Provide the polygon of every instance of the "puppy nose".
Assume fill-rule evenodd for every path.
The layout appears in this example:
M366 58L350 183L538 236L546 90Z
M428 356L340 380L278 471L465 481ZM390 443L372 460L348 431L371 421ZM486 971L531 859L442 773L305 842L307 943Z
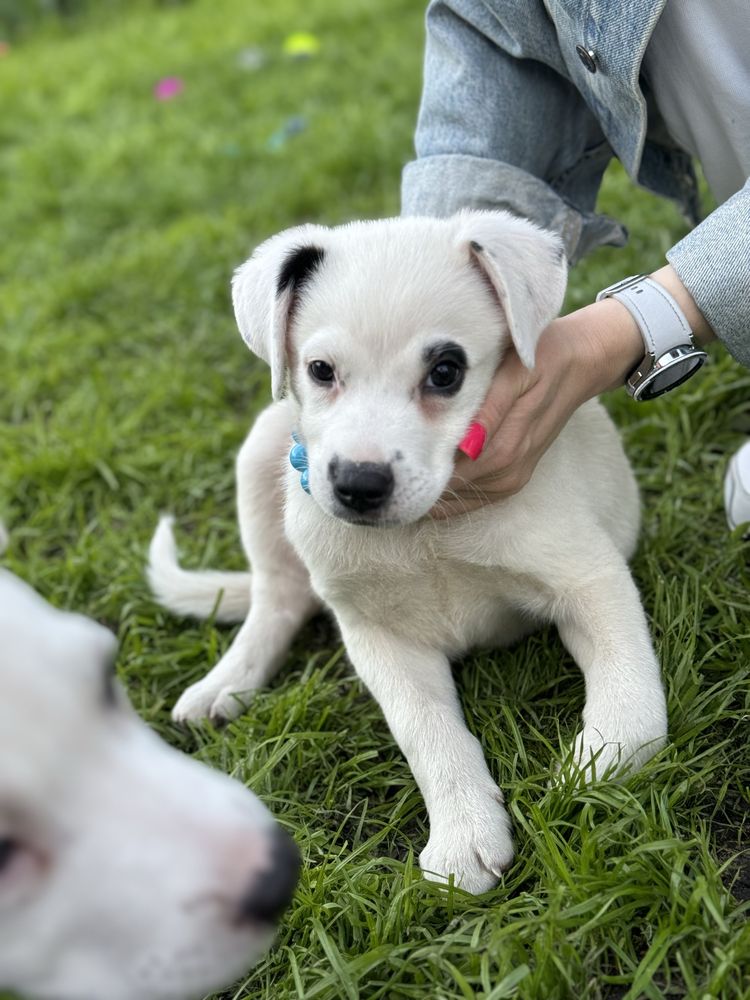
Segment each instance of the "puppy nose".
M332 482L334 494L343 505L360 513L375 510L383 505L393 492L394 478L390 465L384 463L339 461L335 458L329 463L329 478Z
M267 868L255 877L246 895L241 901L239 912L239 921L243 922L248 920L272 923L278 919L291 902L298 879L301 864L300 853L293 839L282 830L278 829L272 834L273 840L270 860Z

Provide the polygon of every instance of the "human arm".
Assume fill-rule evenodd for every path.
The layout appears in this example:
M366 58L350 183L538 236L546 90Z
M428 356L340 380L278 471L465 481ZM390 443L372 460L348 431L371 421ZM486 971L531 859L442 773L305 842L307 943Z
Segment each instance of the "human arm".
M429 9L424 88L416 139L418 159L405 168L402 189L403 214L448 215L463 207L504 208L561 233L571 263L600 243L624 243L623 230L593 211L601 175L611 152L600 128L559 62L554 39L545 35L545 21L537 21L540 4L523 5L528 31L514 25L511 5L505 11L503 25L485 23L487 8L470 0L434 0ZM478 418L489 433L482 457L474 464L460 457L456 475L475 483L451 484L460 490L456 511L518 490L528 479L539 458L579 404L603 390L620 384L643 356L643 341L625 307L610 299L555 321L541 337L534 372L528 373L511 351L496 375L490 394ZM700 343L711 338L712 329L737 360L750 366L750 185L719 208L667 254L670 264L653 275L676 297ZM518 38L537 46L537 51L518 51ZM639 164L629 164L634 177Z
M539 460L575 410L587 400L607 390L619 387L644 355L643 338L630 312L619 302L610 298L590 304L550 323L538 342L534 370L528 371L511 348L498 369L489 393L475 420L486 430L486 443L477 460L459 454L450 486L434 513L441 517L464 513L519 491L529 480ZM673 295L689 322L697 342L704 345L715 335L672 267L668 265L650 275Z
M522 6L505 4L502 25L479 0L433 0L428 9L423 89L415 139L417 158L405 166L402 182L402 215L449 216L463 208L507 210L560 234L570 263L600 244L625 245L625 230L615 221L594 211L602 175L613 153L600 126L578 90L567 77L555 30L541 1ZM507 43L519 56L505 50L502 43ZM522 44L510 41L523 34Z
M674 277L689 294L688 308L693 304L717 338L739 363L750 368L750 177L742 188L708 215L703 221L666 253ZM700 339L701 329L694 326L692 316L685 312L696 336Z
M487 398L475 420L486 430L486 444L476 462L462 455L457 461L450 494L441 500L440 511L443 516L470 510L519 491L530 478L537 463L577 407L601 392L621 385L643 356L643 340L629 311L614 299L605 299L553 321L540 338L534 372L526 371L511 351L498 369ZM650 275L675 297L699 345L718 338L739 362L750 367L750 180L743 189L716 210L666 254L670 262Z

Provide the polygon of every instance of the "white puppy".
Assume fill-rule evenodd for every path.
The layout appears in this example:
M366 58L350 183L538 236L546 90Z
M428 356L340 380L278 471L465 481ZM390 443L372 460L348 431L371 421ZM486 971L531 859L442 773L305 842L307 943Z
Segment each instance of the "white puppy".
M510 340L526 366L533 366L537 337L560 308L567 274L559 239L505 213L465 212L447 220L418 218L290 230L266 242L236 274L233 286L237 323L248 346L271 364L274 395L287 397L261 414L237 458L240 534L254 574L187 573L178 567L169 520L163 520L152 542L150 580L161 601L178 612L205 615L218 603L219 618L248 617L219 665L182 695L173 713L177 720L235 716L248 696L276 672L298 627L324 602L334 612L354 667L377 699L422 791L430 818L431 834L419 860L428 877L455 876L463 887L474 893L489 889L513 858L509 820L478 743L466 728L448 663L472 647L510 644L544 622L553 622L586 678L586 705L573 753L582 766L595 771L640 765L663 744L666 732L665 700L642 605L626 563L636 544L640 511L636 485L613 426L597 401L576 412L521 493L462 517L436 521L428 515L451 479L456 449L480 405ZM293 428L308 450L310 496L286 460Z
M181 1000L199 997L232 981L269 948L276 919L291 897L299 866L297 850L256 797L239 784L166 746L134 713L114 680L115 639L107 629L82 616L55 610L18 578L0 568L0 986L35 1000Z

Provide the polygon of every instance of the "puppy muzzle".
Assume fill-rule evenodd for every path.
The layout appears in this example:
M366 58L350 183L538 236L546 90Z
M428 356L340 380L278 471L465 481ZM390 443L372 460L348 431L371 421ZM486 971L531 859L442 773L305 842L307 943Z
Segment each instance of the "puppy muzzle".
M282 830L275 830L270 862L268 868L253 880L241 902L237 915L237 923L241 924L247 921L274 924L291 902L298 879L301 865L299 850L290 836Z
M335 497L339 504L349 512L370 517L383 509L392 495L394 487L394 477L391 465L383 463L342 461L336 457L329 463L328 476Z

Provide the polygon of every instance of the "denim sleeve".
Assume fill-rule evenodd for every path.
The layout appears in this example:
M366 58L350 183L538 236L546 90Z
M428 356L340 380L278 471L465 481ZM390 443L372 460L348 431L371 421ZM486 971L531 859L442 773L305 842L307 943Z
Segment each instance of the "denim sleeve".
M574 86L563 75L558 43L542 4L528 4L529 16L540 19L532 33L536 40L535 59L509 53L518 46L479 0L433 0L428 8L423 90L415 140L417 159L405 166L402 181L402 214L447 216L464 207L506 209L561 234L571 263L600 244L624 245L627 233L617 222L593 211L602 175L612 154L599 125Z
M735 359L750 368L750 178L743 188L715 210L667 253L667 258L718 337Z

